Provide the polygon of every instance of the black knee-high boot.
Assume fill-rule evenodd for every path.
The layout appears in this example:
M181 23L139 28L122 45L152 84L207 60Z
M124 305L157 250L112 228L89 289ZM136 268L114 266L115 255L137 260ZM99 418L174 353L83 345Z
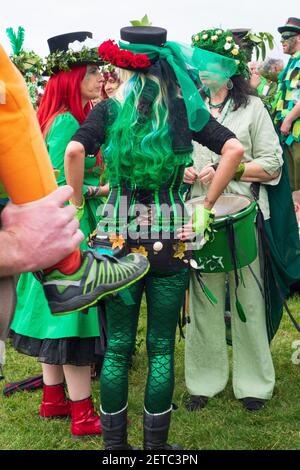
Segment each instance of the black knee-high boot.
M182 449L179 445L175 444L171 445L167 443L169 429L170 425L171 417L171 410L160 414L150 414L145 409L144 414L144 450L150 450L169 449L178 450Z
M106 450L129 450L133 448L128 444L127 439L127 406L126 409L120 411L116 413L108 413L100 412L103 438Z

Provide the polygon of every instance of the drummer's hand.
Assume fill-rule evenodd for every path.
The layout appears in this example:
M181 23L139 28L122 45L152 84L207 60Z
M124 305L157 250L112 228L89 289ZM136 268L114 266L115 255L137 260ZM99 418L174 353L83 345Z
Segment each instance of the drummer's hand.
M184 241L193 240L196 236L196 235L193 229L193 225L192 218L188 223L184 225L180 228L177 231L177 235L180 240Z
M208 164L202 169L198 175L198 178L201 183L205 185L207 185L211 183L215 174L215 169L210 165L212 164Z
M177 230L177 235L179 239L183 241L192 240L196 237L201 237L207 241L208 241L213 237L212 228L212 224L214 220L214 210L206 209L202 204L194 209L192 217L189 222L182 227Z
M184 183L191 184L191 185L194 184L198 176L198 174L195 169L194 167L188 167L185 169L184 176L184 180L183 178Z

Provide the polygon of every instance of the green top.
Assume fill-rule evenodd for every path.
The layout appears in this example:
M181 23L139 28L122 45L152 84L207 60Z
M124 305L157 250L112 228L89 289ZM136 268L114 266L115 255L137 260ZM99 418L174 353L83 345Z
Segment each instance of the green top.
M300 81L300 51L297 51L290 59L286 67L279 76L279 91L275 111L276 112L274 121L275 125L279 127L287 115L294 107L300 99L300 89L299 85ZM294 121L292 126L291 133L287 136L282 136L286 145L292 145L294 141L300 142L300 117Z
M249 162L253 160L261 165L264 170L271 175L279 169L283 164L281 147L270 117L259 97L250 96L249 103L246 108L242 107L233 112L231 101L228 101L223 110L221 116L218 120L235 134L242 144L244 148L244 153L243 162ZM194 165L199 172L205 165L218 163L220 156L206 148L194 142ZM224 193L230 193L239 194L252 197L250 187L251 183L232 180L225 189ZM269 219L269 210L268 197L265 184L272 185L277 185L280 177L267 183L261 184L259 203L265 219ZM206 194L208 187L198 181L193 185L192 192L192 197L200 196Z
M89 309L89 314L85 315L80 312L63 316L52 316L41 285L30 272L20 276L17 288L18 300L14 318L11 329L19 334L39 339L55 339L69 337L79 337L83 338L100 336L99 329L97 311L95 307ZM61 171L57 184L62 185L66 183L64 169L64 156L67 145L75 132L79 128L79 124L70 113L65 113L56 117L46 137L46 143L53 166ZM79 225L86 237L96 228L97 219L96 212L98 205L102 202L101 198L87 200L83 217ZM86 185L99 186L100 174L100 167L95 165L96 157L86 157L85 162L85 168L84 181ZM81 248L87 248L86 241L81 243Z
M57 116L54 121L45 139L48 151L54 168L58 169L60 173L57 181L59 185L65 185L66 181L64 169L64 156L66 148L75 133L80 126L77 120L73 117L71 113L67 112ZM86 186L99 186L101 173L101 167L96 165L97 161L96 157L88 155L85 160L85 168L83 193L86 193Z

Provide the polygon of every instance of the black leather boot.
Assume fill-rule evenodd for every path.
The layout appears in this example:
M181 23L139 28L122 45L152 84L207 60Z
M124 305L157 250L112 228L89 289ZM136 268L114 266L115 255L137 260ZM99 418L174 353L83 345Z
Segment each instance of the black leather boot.
M100 416L102 428L102 433L105 446L105 450L132 450L133 448L128 444L127 439L127 408L117 413L104 413L101 409Z
M168 449L179 450L183 448L176 444L171 445L167 443L169 429L170 425L171 417L171 409L161 414L150 414L145 409L144 414L144 450L166 450Z

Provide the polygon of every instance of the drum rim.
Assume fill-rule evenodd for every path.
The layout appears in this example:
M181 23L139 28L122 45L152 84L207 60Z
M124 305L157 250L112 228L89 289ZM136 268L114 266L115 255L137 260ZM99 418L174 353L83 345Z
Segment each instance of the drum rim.
M246 213L250 208L253 209L256 205L256 201L252 198L248 196L242 194L234 193L224 193L226 194L221 194L218 199L221 197L229 197L236 196L240 197L249 201L249 205L244 208L230 214L220 216L216 216L214 220L214 223L222 222L228 218L229 217L236 218L240 215L245 211ZM188 207L191 206L191 201L198 199L199 200L203 200L205 199L205 195L201 196L198 196L187 201L185 201L185 203ZM250 207L253 205L253 208Z

